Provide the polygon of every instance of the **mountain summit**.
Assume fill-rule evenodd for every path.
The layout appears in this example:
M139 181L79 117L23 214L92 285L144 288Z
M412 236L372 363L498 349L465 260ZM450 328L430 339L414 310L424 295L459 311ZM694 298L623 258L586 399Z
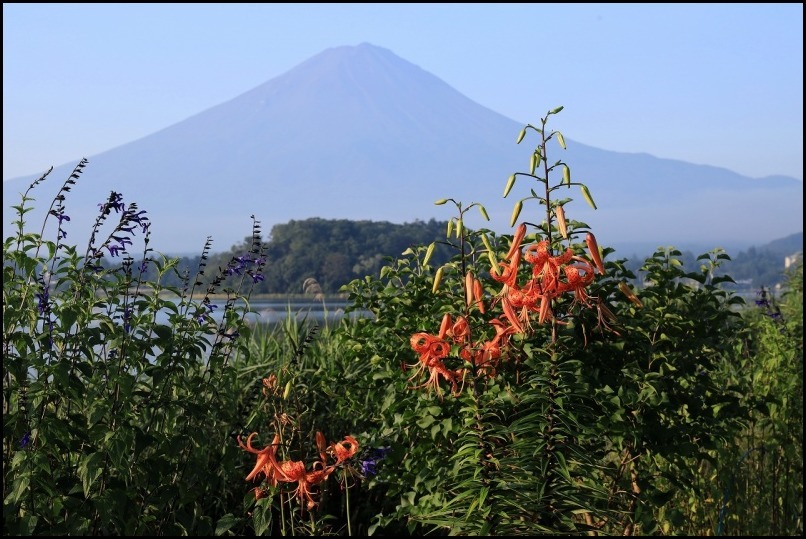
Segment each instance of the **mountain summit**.
M433 201L444 198L485 204L492 222L469 221L468 226L484 226L507 233L512 206L526 191L526 179L520 179L509 199L501 197L506 180L514 171L526 171L536 138L528 136L519 146L514 142L523 125L472 101L436 77L384 48L368 44L330 48L283 74L235 98L143 138L88 158L89 164L66 200L69 239L83 244L98 207L113 189L148 212L153 224L152 248L166 253L199 253L208 235L214 239L213 251L227 250L250 234L253 214L268 232L272 225L310 217L398 222L456 217L451 206L435 207ZM793 178L750 179L724 169L647 156L594 149L566 137L568 150L553 149L548 160L568 162L573 178L587 183L600 210L589 209L576 188L561 195L576 198L568 211L570 218L588 222L603 245L643 242L653 245L743 246L762 243L803 229L802 182ZM34 191L38 210L26 217L35 224L79 159L55 168L48 180ZM19 203L19 195L37 177L24 177L3 182L4 207ZM535 122L558 103L536 103ZM522 219L540 222L536 207L526 206ZM549 127L562 130L562 113L552 118ZM5 218L4 236L11 234L10 218Z

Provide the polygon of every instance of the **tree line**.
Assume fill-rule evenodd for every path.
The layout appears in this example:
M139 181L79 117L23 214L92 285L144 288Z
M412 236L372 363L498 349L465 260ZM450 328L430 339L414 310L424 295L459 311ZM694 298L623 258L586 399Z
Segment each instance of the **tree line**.
M398 224L382 221L311 218L274 225L262 246L265 263L262 282L255 283L254 294L303 294L303 283L310 278L316 279L324 294L336 294L343 285L369 275L375 276L388 261L412 247L437 242L432 261L437 266L447 261L451 255L446 243L447 221L429 220ZM772 288L784 281L784 258L802 251L803 235L799 233L760 247L752 247L734 256L721 267L719 273L732 276L736 283L726 285L738 290L765 287ZM175 273L161 277L164 286L181 286L185 277L195 275L201 266L206 267L202 283L206 285L213 279L218 269L225 268L232 258L247 255L254 240L247 236L243 242L235 245L227 251L214 254L178 257ZM632 255L624 265L640 277L644 259ZM697 254L685 251L680 258L686 268L698 268ZM241 275L231 275L224 279L225 286L234 283ZM157 276L152 269L146 269L146 281ZM115 264L112 259L107 261L110 266Z

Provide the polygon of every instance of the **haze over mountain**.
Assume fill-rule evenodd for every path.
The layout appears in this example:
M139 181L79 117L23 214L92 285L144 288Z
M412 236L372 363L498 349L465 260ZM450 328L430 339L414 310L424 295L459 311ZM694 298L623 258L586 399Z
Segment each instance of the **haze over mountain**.
M536 87L534 118L515 121L477 104L433 75L382 48L368 44L330 48L283 74L235 98L143 138L93 156L65 203L69 217L68 242L85 245L99 205L113 189L148 212L152 222L152 247L161 252L198 254L208 236L214 238L213 251L225 251L251 234L251 214L261 221L266 234L274 224L312 217L400 222L431 219L447 220L456 215L451 205L434 206L440 197L484 204L492 220L486 224L473 209L466 224L508 232L512 205L538 184L521 177L507 199L501 196L509 174L526 171L538 137L531 131L520 145L514 143L521 128L563 103L542 103ZM577 187L556 194L576 199L565 208L569 218L588 223L602 244L622 250L672 245L701 252L718 246L733 250L767 242L803 230L803 186L799 179L777 176L753 180L725 169L636 154L606 151L577 142L574 133L565 133L567 151L552 143L548 162L562 160L570 166L572 179L586 183L600 209L589 209ZM36 211L26 216L36 231L52 198L82 156L55 168L46 182L35 189ZM4 181L4 237L14 232L8 207L19 202L19 196L38 175ZM541 221L540 209L534 201L526 204L520 220ZM547 126L563 132L562 111ZM647 137L664 126L647 126ZM613 137L617 146L619 125L613 125Z

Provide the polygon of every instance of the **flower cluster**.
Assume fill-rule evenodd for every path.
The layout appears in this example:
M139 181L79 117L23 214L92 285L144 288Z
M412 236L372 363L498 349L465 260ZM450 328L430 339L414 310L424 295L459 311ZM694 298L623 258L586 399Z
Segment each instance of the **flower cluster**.
M112 191L106 202L98 204L101 214L96 223L96 228L114 211L121 214L120 220L113 231L100 248L94 250L92 258L99 259L103 257L104 248L112 258L127 253L127 248L133 244L131 237L135 235L135 231L138 227L146 236L145 240L148 244L148 234L151 224L145 210L138 210L137 203L132 203L127 206L123 201L123 194ZM89 263L90 267L96 271L100 271L104 268L98 263ZM95 231L90 244L94 244Z
M241 275L245 273L250 276L255 284L266 279L262 273L262 268L266 262L265 257L258 257L252 258L249 253L243 256L233 257L230 261L228 266L224 271L225 276Z
M765 311L765 315L778 322L783 321L782 313L779 307L775 302L768 290L764 286L756 294L758 298L754 301L756 305Z
M71 219L65 212L64 207L60 205L56 209L52 209L49 213L58 219L58 226L57 239L59 240L67 238L67 233L62 226L64 221L70 221Z
M562 253L555 255L551 251L549 241L545 240L531 244L522 249L522 244L526 234L526 224L521 224L517 229L504 262L499 262L490 273L491 278L504 285L494 301L501 303L503 314L489 322L494 327L494 337L477 343L472 340L470 323L464 315L454 318L449 314L444 314L438 335L421 332L413 334L410 340L411 347L419 356L419 362L411 366L416 369L409 382L427 372L429 376L426 382L411 389L427 388L441 396L440 380L448 381L455 395L459 390L458 383L467 373L467 368L449 369L445 363L454 348L458 349L458 357L474 368L476 372L492 377L496 375L501 360L505 357L502 351L507 346L512 335L525 333L531 329L532 315L536 314L538 325L556 319L551 304L566 292L574 295L573 303L591 307L590 299L586 289L593 281L596 271L604 274L604 266L595 237L587 232L586 242L590 255L590 260L578 255L569 247ZM468 271L465 280L465 293L468 310L475 306L485 313L482 284ZM530 265L526 282L519 282L523 260Z
M587 232L586 241L592 262L580 256L575 255L570 246L561 254L553 257L548 240L545 240L526 246L521 253L521 244L526 234L526 224L521 224L517 230L511 247L506 257L509 262L498 262L502 269L501 273L491 272L491 278L505 285L500 294L504 314L517 333L523 333L530 325L530 313L538 313L538 325L554 319L551 303L565 293L573 293L575 303L590 306L586 289L594 280L595 269L604 274L604 266L600 256L597 242L592 233ZM524 284L517 284L521 258L531 265L530 275Z
M199 324L204 324L207 320L209 316L212 316L213 311L218 308L218 304L212 304L209 299L210 298L205 297L203 301L202 305L198 306L195 316L196 320Z
M380 461L386 458L392 447L381 447L379 448L370 449L369 453L362 458L359 463L359 467L363 476L368 477L374 476L377 472L377 467Z
M275 487L280 483L296 483L294 493L298 500L310 510L316 506L313 489L326 480L337 468L356 454L359 448L357 440L351 436L346 436L343 441L327 444L324 436L320 431L315 435L320 458L307 467L304 461L298 461L289 459L278 461L276 455L281 443L280 435L276 434L271 444L259 450L252 446L252 439L258 434L254 432L247 437L245 444L238 435L237 442L242 449L257 456L257 461L251 472L246 477L247 481L258 479L262 474L270 486ZM257 500L265 495L265 490L259 487L254 490Z
M455 321L447 312L443 317L439 332L436 336L423 332L415 333L410 340L411 348L420 355L418 364L412 365L417 368L408 381L418 378L427 370L430 378L424 383L411 388L416 389L425 387L441 396L440 377L450 383L454 394L458 393L458 383L467 373L467 368L449 369L443 362L450 357L453 344L459 348L459 357L473 365L479 371L486 372L488 376L494 376L502 356L502 349L508 344L509 338L516 331L499 319L495 319L490 322L495 328L495 336L490 340L480 343L473 343L470 326L466 317L458 316Z

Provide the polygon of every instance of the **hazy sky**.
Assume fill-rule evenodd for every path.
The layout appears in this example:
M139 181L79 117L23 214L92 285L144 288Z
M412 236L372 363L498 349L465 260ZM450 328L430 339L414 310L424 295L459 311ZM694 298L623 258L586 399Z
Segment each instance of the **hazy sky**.
M607 150L635 152L724 167L755 178L778 173L803 179L803 4L162 4L3 4L3 179L42 172L52 165L71 163L148 135L237 96L285 72L327 48L366 42L386 48L438 77L476 102L521 123L537 122L551 107L566 106L554 123L569 138Z

